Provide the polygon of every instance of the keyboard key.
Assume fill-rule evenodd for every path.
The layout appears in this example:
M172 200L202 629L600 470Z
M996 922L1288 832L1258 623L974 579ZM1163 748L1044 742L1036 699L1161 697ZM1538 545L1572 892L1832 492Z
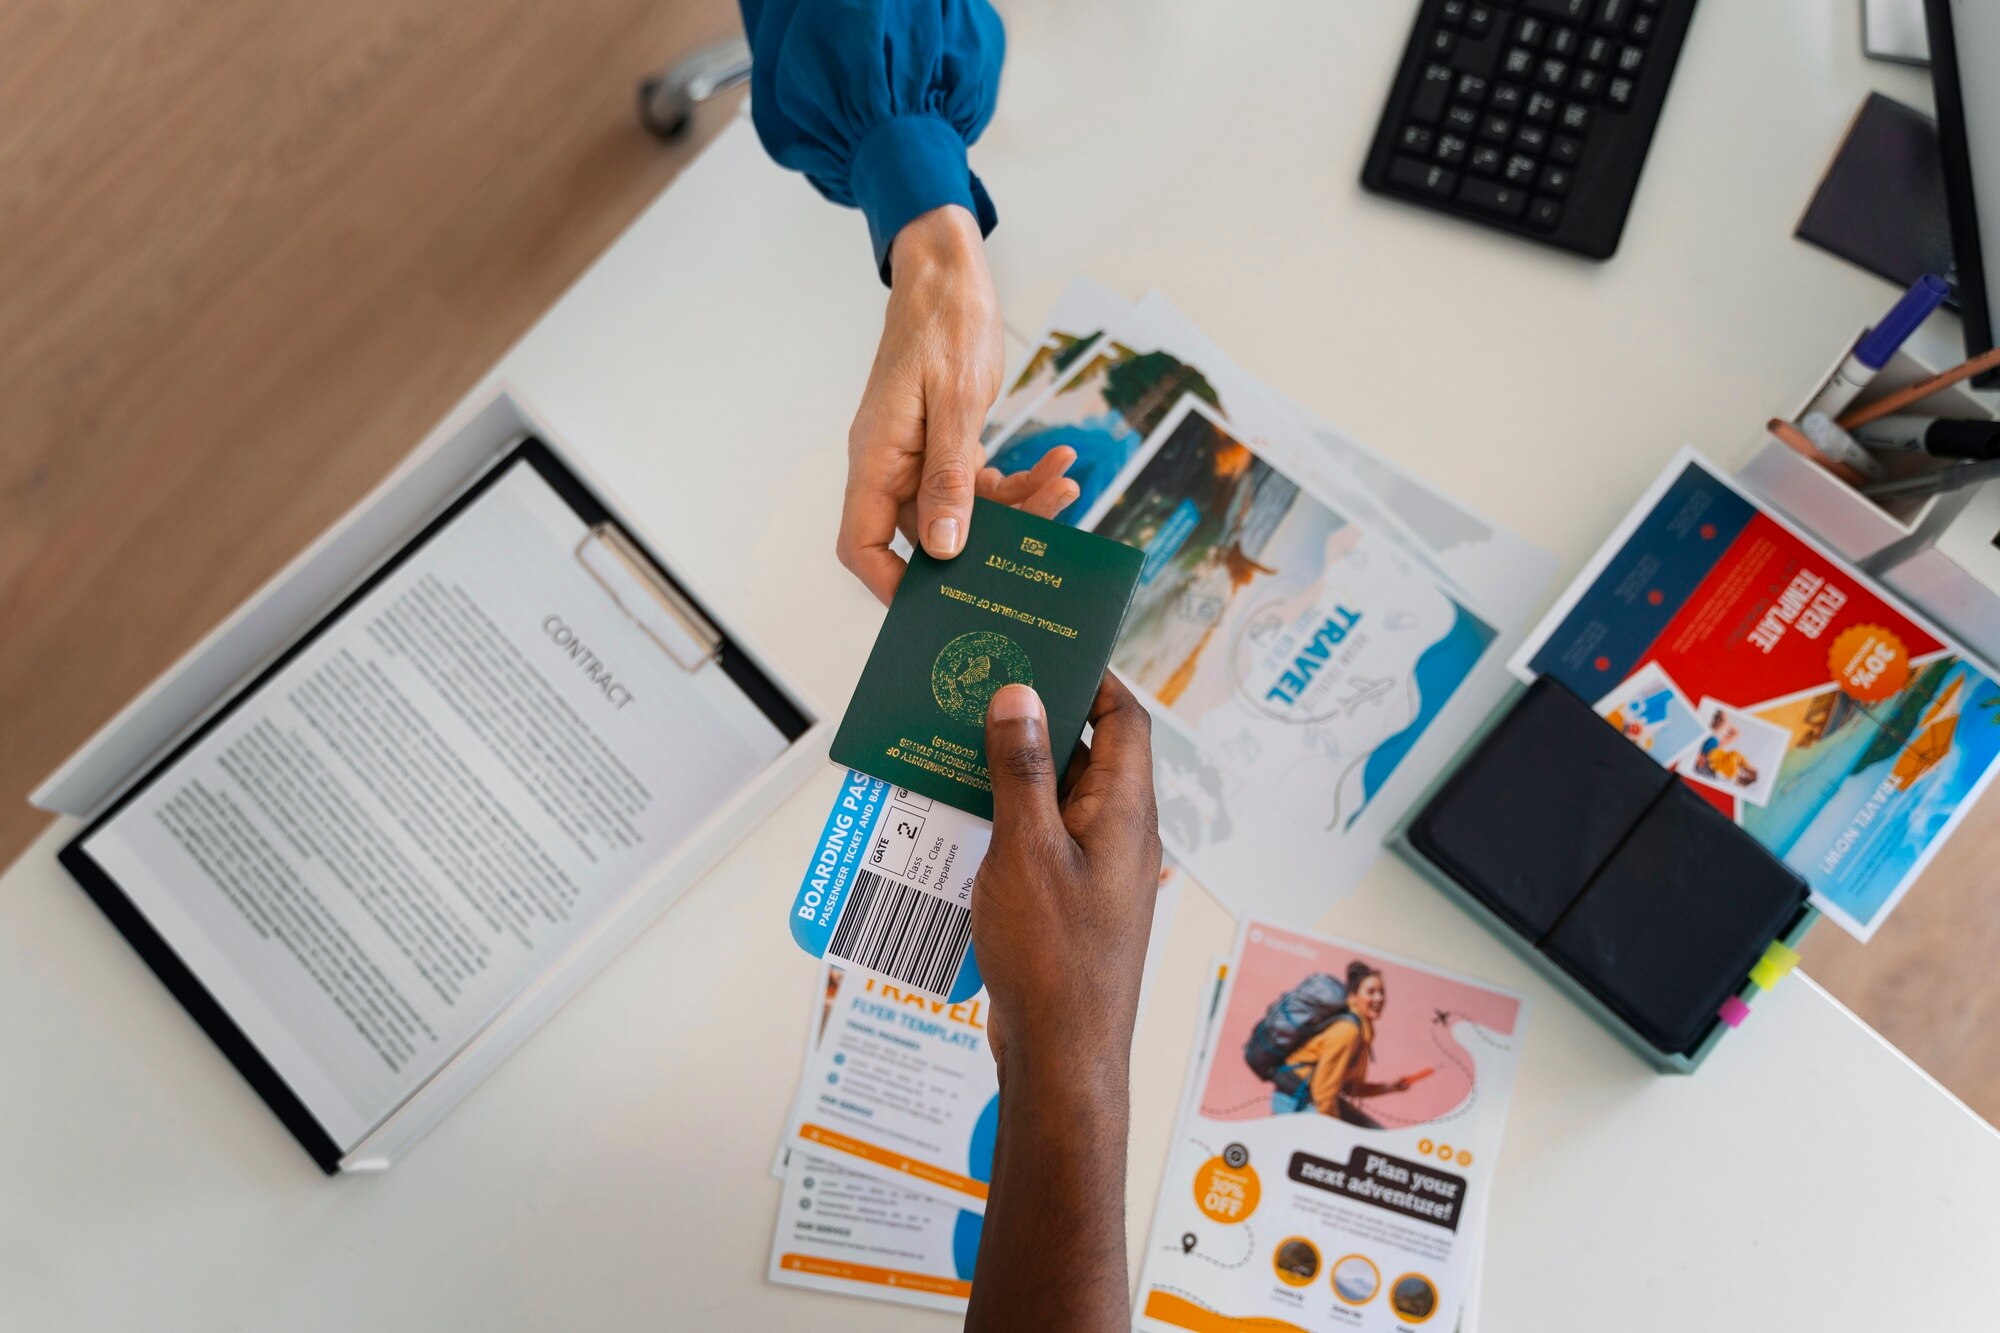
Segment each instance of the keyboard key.
M1545 198L1536 198L1527 211L1527 219L1530 224L1543 229L1553 229L1558 223L1561 217L1562 207L1558 201Z
M1429 38L1428 49L1430 56L1439 59L1449 58L1455 48L1457 41L1457 34L1445 29L1440 29L1433 32Z
M1397 185L1443 197L1451 197L1458 180L1458 174L1442 166L1399 156L1392 160L1388 178Z
M1633 7L1630 0L1599 0L1592 23L1594 27L1603 32L1618 32L1625 26L1631 15Z
M1649 12L1641 12L1635 15L1626 35L1634 41L1643 42L1650 40L1657 28L1657 17Z
M1491 142L1506 143L1513 133L1514 122L1511 118L1495 114L1488 114L1483 118L1480 129L1480 137Z
M1480 117L1478 112L1475 108L1461 104L1452 106L1445 117L1445 125L1451 132L1467 135L1473 134L1478 128Z
M1469 6L1464 26L1466 31L1473 36L1482 36L1489 32L1492 26L1493 16L1491 9L1483 4L1474 3Z
M1441 24L1451 27L1462 26L1466 18L1469 0L1443 0L1438 17Z
M1457 96L1461 99L1476 103L1485 100L1488 89L1488 84L1486 79L1470 74L1460 76L1457 86Z
M1603 71L1594 68L1585 67L1577 70L1571 85L1571 93L1578 100L1589 101L1601 96L1604 90L1605 78Z
M1548 54L1571 60L1580 48L1581 35L1575 28L1557 27L1551 31L1546 48Z
M1450 58L1451 66L1457 71L1485 78L1492 74L1498 54L1498 39L1467 36L1458 40L1456 48Z
M1404 150L1421 155L1429 153L1433 139L1433 133L1430 129L1413 124L1405 127L1400 135L1399 146Z
M1594 36L1585 41L1583 48L1583 58L1586 63L1594 65L1604 65L1610 63L1615 51L1615 45L1610 39L1600 36Z
M1526 93L1521 86L1509 84L1501 84L1494 89L1489 105L1489 109L1510 115L1518 115L1525 107Z
M1504 178L1510 183L1520 185L1532 182L1537 174L1537 163L1533 158L1517 152L1507 159L1503 172Z
M1636 84L1631 78L1617 77L1610 80L1607 89L1607 100L1613 108L1622 110L1629 108L1636 94Z
M1519 19L1514 36L1517 43L1524 46L1533 47L1538 46L1546 34L1547 26L1543 20L1530 16L1524 16Z
M1546 124L1555 118L1560 104L1553 98L1544 93L1537 91L1529 95L1526 108L1526 115L1531 120Z
M1548 58L1541 61L1536 74L1536 81L1540 86L1550 89L1561 89L1567 80L1569 68L1568 62L1554 58Z
M1549 139L1548 131L1539 125L1531 124L1522 124L1517 130L1515 146L1522 151L1539 156L1544 153Z
M1616 67L1621 74L1633 75L1638 72L1644 60L1644 48L1627 44L1619 50Z
M1445 66L1433 64L1426 67L1420 78L1409 109L1410 119L1433 123L1444 110L1445 103L1454 81L1452 71Z
M1562 128L1576 134L1586 133L1592 120L1590 108L1582 104L1572 102L1565 106L1559 119Z
M1522 0L1522 8L1527 12L1565 23L1580 23L1589 16L1592 0Z
M1470 156L1470 166L1475 171L1490 175L1497 173L1501 165L1502 155L1498 149L1490 146L1480 146L1473 149Z
M1568 168L1551 165L1542 171L1540 187L1543 192L1550 195L1562 195L1567 193L1572 183L1573 178Z
M1552 161L1559 164L1573 167L1580 162L1582 154L1582 143L1577 139L1558 135L1553 140L1549 155Z
M1526 48L1516 47L1508 51L1503 63L1503 70L1508 76L1526 78L1535 66L1535 54Z
M1436 161L1448 166L1459 166L1464 162L1469 145L1467 139L1445 131L1437 137Z
M1497 183L1476 177L1467 177L1460 185L1457 196L1460 201L1485 211L1508 217L1519 217L1526 208L1527 194L1520 188Z

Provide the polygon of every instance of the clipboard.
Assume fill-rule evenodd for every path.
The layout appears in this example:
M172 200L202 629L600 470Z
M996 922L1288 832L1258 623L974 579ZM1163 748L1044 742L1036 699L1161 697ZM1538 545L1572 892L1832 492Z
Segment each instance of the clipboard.
M57 858L325 1173L380 1168L423 1133L630 938L662 910L808 771L817 752L804 742L817 721L704 604L614 513L550 445L537 436L515 434L484 471L462 487L415 532L353 584L274 656L254 670L88 817L84 828L60 850ZM518 994L357 1143L338 1143L223 1005L88 848L90 840L350 613L501 480L520 468L532 469L588 529L571 553L619 611L682 672L723 674L783 738L787 748L710 819L659 858L658 872L627 888L583 938L528 978ZM212 643L205 643L150 692L172 685ZM115 736L116 722L65 769L87 766L93 749ZM393 481L346 521L350 525L395 486ZM278 581L295 577L317 552L310 552ZM210 637L212 642L236 627L234 621ZM127 713L141 712L149 697L143 696Z

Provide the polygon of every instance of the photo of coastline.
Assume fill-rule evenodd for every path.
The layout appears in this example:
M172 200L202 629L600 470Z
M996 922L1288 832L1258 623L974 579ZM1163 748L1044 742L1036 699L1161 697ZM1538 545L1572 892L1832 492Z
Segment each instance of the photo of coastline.
M1218 404L1216 393L1199 371L1164 351L1141 352L1108 338L1094 345L1077 371L992 450L988 463L1007 476L1029 470L1051 449L1067 445L1078 457L1066 475L1079 485L1079 497L1056 517L1074 526L1090 513L1148 437L1184 394L1192 394L1213 406Z

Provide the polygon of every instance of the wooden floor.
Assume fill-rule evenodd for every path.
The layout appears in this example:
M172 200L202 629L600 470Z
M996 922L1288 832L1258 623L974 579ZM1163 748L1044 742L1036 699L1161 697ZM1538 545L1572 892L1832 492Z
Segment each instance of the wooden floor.
M484 0L479 5L432 0L15 0L0 11L0 626L0 862L13 857L46 820L22 801L27 790L135 692L376 481L679 169L697 145L665 149L635 125L634 81L678 52L736 30L734 0ZM2000 1115L2000 801L1992 797L1866 950L1821 925L1806 965L1834 992L1992 1121Z

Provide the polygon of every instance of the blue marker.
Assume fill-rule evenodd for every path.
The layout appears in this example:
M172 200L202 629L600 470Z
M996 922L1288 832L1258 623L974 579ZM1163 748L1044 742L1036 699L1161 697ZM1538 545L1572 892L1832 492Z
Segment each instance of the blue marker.
M1943 279L1927 274L1919 279L1880 322L1865 331L1846 358L1801 415L1819 412L1836 419L1887 363L1909 337L1944 300L1949 290Z

